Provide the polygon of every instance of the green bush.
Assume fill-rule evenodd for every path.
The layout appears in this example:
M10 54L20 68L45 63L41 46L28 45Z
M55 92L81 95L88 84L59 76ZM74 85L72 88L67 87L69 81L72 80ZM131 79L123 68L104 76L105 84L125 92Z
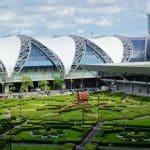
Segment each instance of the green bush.
M85 147L86 150L95 150L97 146L97 144L92 144L94 143L90 144L86 144Z

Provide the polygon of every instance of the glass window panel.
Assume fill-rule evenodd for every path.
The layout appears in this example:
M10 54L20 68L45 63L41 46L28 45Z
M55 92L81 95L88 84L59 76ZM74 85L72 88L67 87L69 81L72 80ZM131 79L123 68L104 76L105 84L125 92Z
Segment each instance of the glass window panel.
M137 51L141 51L145 50L145 39L138 39L140 40L136 39L132 39L134 40L131 40L134 47L134 50Z
M96 53L91 47L87 46L86 47L86 53L84 57L81 61L80 64L99 64L104 63L103 59L99 56L98 57L98 53L97 55Z
M34 45L32 43L32 50L31 51L28 59L26 63L25 61L24 67L39 66L54 66L54 65L44 53L38 48Z
M130 62L141 62L145 60L144 58L145 56L145 40L146 42L145 38L141 37L137 38L131 38L131 41L133 45L133 53L130 58Z
M146 54L147 60L148 61L150 61L150 39L148 39L147 42L147 47L146 45L147 52L147 56Z

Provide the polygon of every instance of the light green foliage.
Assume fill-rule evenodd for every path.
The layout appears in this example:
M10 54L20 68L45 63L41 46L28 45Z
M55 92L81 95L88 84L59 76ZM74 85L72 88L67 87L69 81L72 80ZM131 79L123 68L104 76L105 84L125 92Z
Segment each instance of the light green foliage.
M48 84L49 84L47 80L41 80L39 83L39 87L40 87L42 91L46 91L50 90L50 88Z
M143 118L145 119L133 120L126 121L122 122L126 125L137 126L142 126L149 127L150 125L150 118Z
M33 83L31 78L27 76L22 77L22 78L21 82L22 80L21 91L28 92L28 88L31 87L33 87Z

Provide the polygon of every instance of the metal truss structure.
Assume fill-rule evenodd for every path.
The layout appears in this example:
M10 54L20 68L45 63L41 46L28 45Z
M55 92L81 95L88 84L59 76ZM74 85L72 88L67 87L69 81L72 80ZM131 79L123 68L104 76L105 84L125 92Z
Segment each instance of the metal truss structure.
M14 73L19 73L22 69L25 62L27 61L30 54L32 48L32 44L34 45L42 51L49 59L57 68L60 72L64 72L64 67L62 63L58 57L58 56L53 53L52 51L42 44L36 40L30 37L22 35L19 35L19 37L21 41L21 47L19 56L17 60L15 70L14 68Z
M97 55L99 57L103 59L105 63L111 63L112 61L110 57L101 49L98 46L92 42L84 38L79 36L72 35L69 37L73 38L73 39L75 42L76 46L76 50L74 60L70 71L73 71L77 69L80 64L80 62L85 54L86 52L86 45L87 45L93 49Z
M0 61L0 72L4 72L2 73L6 72L6 69L3 63Z
M29 37L22 35L18 35L19 39L20 37L21 42L21 46L19 56L17 60L16 65L14 71L14 73L20 72L22 69L24 64L28 58L29 55L31 50L31 42Z
M134 48L133 49L133 45L130 39L124 36L118 35L114 36L116 37L122 42L123 46L123 55L122 62L128 62L132 53Z
M76 49L76 50L73 62L71 67L70 72L73 71L74 71L78 68L79 64L83 57L86 51L86 47L84 39L78 36L73 35L69 36L75 41Z
M149 44L150 37L145 37L145 44L144 57L144 61L147 61L147 56L149 48L148 46Z

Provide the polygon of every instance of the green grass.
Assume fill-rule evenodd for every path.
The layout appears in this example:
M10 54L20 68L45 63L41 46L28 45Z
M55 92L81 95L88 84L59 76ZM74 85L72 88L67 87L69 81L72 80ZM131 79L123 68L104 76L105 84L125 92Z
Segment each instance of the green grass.
M57 120L61 121L74 120L81 120L82 113L81 112L81 107L78 106L76 98L76 95L69 95L61 96L63 95L59 96L39 97L32 98L28 98L22 99L22 107L21 105L22 111L22 116L25 118L38 120L36 119L45 120ZM150 111L150 105L149 101L144 101L142 97L140 102L140 97L134 97L130 96L127 102L122 104L121 99L123 95L122 93L118 94L106 93L101 93L100 96L100 101L99 110L101 118L105 120L110 120L122 118L133 118L138 116L147 115ZM0 118L2 118L6 116L3 114L11 113L12 116L19 116L20 110L20 101L16 99L9 99L5 100L0 100ZM97 98L98 94L93 94L90 96L89 103L90 110L94 111L88 114L87 112L87 117L85 117L85 120L96 120L97 111L97 107L98 103ZM60 113L63 109L64 112ZM107 110L108 107L111 110ZM77 110L72 110L72 109L76 109Z
M103 138L103 142L106 143L124 143L125 141L121 139L116 136L116 133L111 133L109 134L105 134L105 136Z
M149 127L150 125L150 118L146 118L142 119L134 120L124 121L125 125L136 126L144 126Z
M46 146L40 145L36 146L36 144L34 145L26 145L12 144L12 150L69 150L73 149L74 145L75 144L65 144L61 146L48 146L44 145ZM6 146L6 147L1 150L8 150L9 148L9 146Z
M89 122L96 123L98 120L98 94L99 96L99 116L100 116L99 120L110 121L115 127L116 122L124 127L125 125L132 126L141 126L150 127L150 118L132 120L136 117L141 116L146 116L150 115L150 101L146 98L141 97L137 96L128 96L125 102L120 101L124 95L123 93L109 93L105 92L103 93L91 93L88 104L85 109L83 114L82 111L82 106L78 104L76 98L76 94L72 95L66 95L41 97L25 98L21 100L22 117L26 119L32 123L28 123L26 129L28 131L23 131L14 136L15 139L19 141L20 139L46 141L53 141L54 143L58 143L67 141L71 141L71 143L80 142L82 138L82 127L81 122L82 124L83 115L84 113L84 121ZM32 137L29 133L30 127L39 126L39 130L44 130L41 124L48 121L76 122L75 126L77 130L74 130L70 128L64 129L68 135L57 138L41 139L41 137ZM20 115L20 101L16 99L0 99L0 118L5 118L7 115L11 114L12 117L16 117ZM115 135L119 133L108 133L102 136L96 136L95 138L96 144L102 140L107 143L120 143L124 141L120 139ZM20 149L24 149L26 147L18 145L13 145L15 150ZM115 119L133 119L128 121L113 121ZM85 129L85 133L87 133L89 129L93 126L91 125ZM35 148L37 150L41 147L36 147L31 146L31 150ZM61 148L59 147L55 148L56 150ZM30 150L30 146L26 149ZM46 148L43 146L42 150ZM61 123L60 128L61 130ZM53 149L53 147L50 148Z
M48 137L50 138L43 139L40 135L32 137L34 136L30 135L30 131L23 131L16 135L14 135L12 136L14 140L19 140L17 141L24 140L28 140L28 141L30 140L35 141L33 140L38 141L48 141L52 142L57 143L61 141L63 142L68 141L80 141L82 137L82 132L75 131L70 129L65 129L66 136L65 134L65 136L57 137L59 138L54 138Z

